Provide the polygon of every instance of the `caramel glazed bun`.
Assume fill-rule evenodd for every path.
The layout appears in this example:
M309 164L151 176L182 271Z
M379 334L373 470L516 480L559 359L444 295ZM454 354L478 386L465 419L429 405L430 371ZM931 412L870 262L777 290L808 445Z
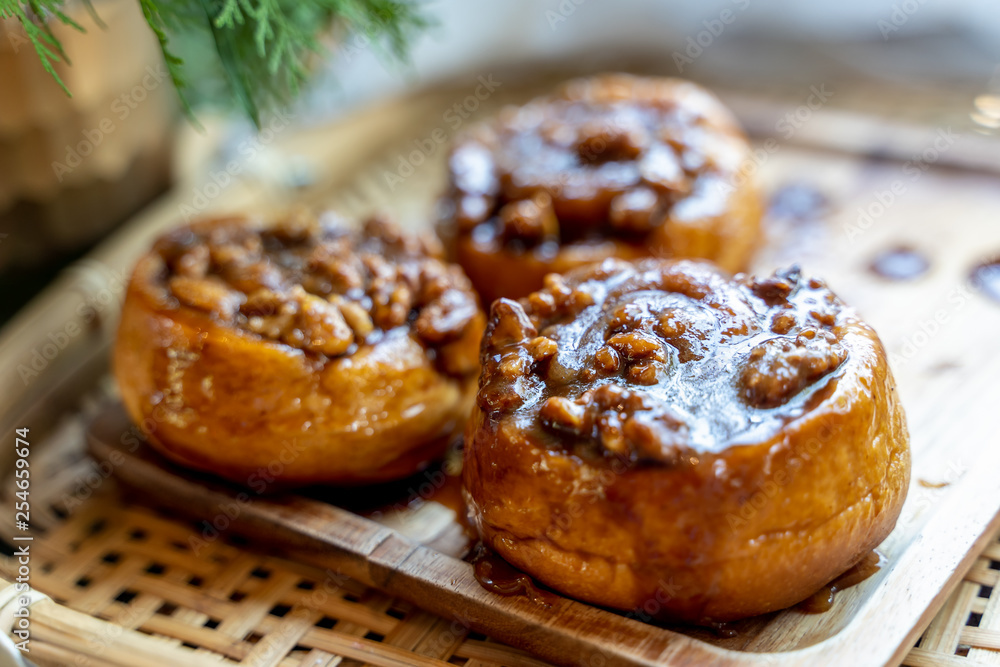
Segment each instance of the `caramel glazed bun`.
M805 598L857 562L889 534L901 509L910 477L908 432L879 337L819 281L806 279L795 268L760 280L740 276L730 281L708 263L664 260L608 261L561 276L547 276L545 288L518 302L502 299L493 303L482 348L480 389L466 437L464 480L471 512L486 545L515 566L571 597L622 610L642 608L653 599L662 605L662 619L701 624L730 621L787 607Z
M370 220L359 233L330 220L298 215L270 228L246 219L224 219L202 222L167 233L137 265L127 292L114 355L115 372L125 405L133 420L148 432L152 444L172 460L246 484L260 478L282 484L377 481L405 477L440 455L463 428L475 394L479 345L485 322L470 284L460 270L437 259L441 251L378 220Z
M475 127L457 141L449 160L449 191L443 200L439 232L454 259L463 267L486 304L499 297L519 298L541 287L543 276L614 257L632 259L650 256L710 259L731 273L745 268L757 240L762 207L754 182L739 171L749 156L749 147L733 116L711 93L693 83L676 79L644 78L621 74L569 81L549 97L538 98L524 106L505 108L494 121Z

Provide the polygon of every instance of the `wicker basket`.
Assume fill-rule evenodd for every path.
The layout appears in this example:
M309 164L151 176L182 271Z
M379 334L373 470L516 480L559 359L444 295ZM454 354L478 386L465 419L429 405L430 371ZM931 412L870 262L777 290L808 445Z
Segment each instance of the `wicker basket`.
M113 476L83 455L84 423L111 391L94 392L106 374L107 343L115 320L111 309L90 338L82 337L26 391L15 375L17 362L29 355L33 342L61 324L76 305L68 278L24 316L0 342L0 401L4 433L18 424L62 421L45 440L32 441L32 480L45 480L32 488L31 587L40 592L31 605L31 659L42 665L253 665L257 666L410 665L524 666L544 664L532 656L332 573L262 553L234 535L212 536L195 524L143 506L117 486ZM994 536L903 663L914 666L1000 665L1000 536ZM371 146L399 131L401 115L422 113L433 127L452 92L439 99L401 100L394 109L372 111L336 130L300 134L287 144L330 168L318 176L316 190L294 195L321 206L337 193L369 192L368 184L381 182L380 170L365 170L334 156L365 155L374 161ZM94 255L110 271L127 265L157 232L177 222L179 206L190 195L186 190L168 198ZM259 210L280 200L281 194L254 183L235 186L219 204ZM863 159L843 159L839 174L843 181L864 181L872 169ZM0 556L0 574L8 585L19 575L17 557ZM4 587L0 619L8 624L19 601ZM16 534L12 512L1 512L0 537ZM439 191L440 183L414 179L411 188L425 194ZM816 137L844 135L818 123ZM8 479L1 503L10 508L13 491ZM0 449L0 464L10 454Z

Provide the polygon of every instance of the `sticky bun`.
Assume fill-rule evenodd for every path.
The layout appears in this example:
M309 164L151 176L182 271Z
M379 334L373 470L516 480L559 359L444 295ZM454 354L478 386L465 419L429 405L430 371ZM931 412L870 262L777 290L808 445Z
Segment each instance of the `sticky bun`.
M177 462L243 483L263 478L279 485L330 482L358 483L398 478L413 473L441 454L463 428L475 393L479 345L485 320L469 282L459 268L442 262L439 245L405 235L379 218L368 221L360 232L330 218L295 214L271 226L238 217L200 222L166 233L138 263L127 290L114 356L114 368L124 403L134 421L145 429L154 447Z
M908 433L884 349L875 332L821 282L790 268L763 279L740 276L732 280L704 261L649 259L631 262L611 259L566 274L547 276L542 289L519 301L500 299L492 304L482 348L480 389L466 437L464 485L473 518L487 547L550 587L582 600L628 611L658 601L664 619L701 624L734 620L795 605L860 560L889 534L901 509L910 477Z
M612 257L631 259L650 256L710 259L730 272L744 269L758 236L761 207L753 179L741 172L751 150L729 111L708 91L686 80L606 75L567 82L554 93L519 107L506 108L492 121L476 126L457 140L449 159L449 187L443 202L439 231L454 259L463 267L486 304L499 297L519 298L541 287L543 276Z

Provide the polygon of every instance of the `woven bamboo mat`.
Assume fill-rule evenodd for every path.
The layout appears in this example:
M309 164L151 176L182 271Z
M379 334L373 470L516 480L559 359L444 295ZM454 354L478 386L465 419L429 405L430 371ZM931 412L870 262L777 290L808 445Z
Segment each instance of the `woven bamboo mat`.
M109 471L100 469L82 453L84 426L93 401L58 427L32 462L32 472L48 482L38 486L33 502L32 587L53 599L33 606L33 635L30 658L40 665L252 665L256 667L331 667L335 665L516 667L546 664L523 652L469 631L459 623L439 618L334 573L276 558L255 550L217 521L218 531L144 507L119 489ZM991 542L904 662L911 667L1000 665L1000 533ZM10 581L17 575L17 560L5 554L0 560L0 577ZM7 535L14 527L0 525Z
M92 400L57 426L46 440L32 441L32 587L52 598L32 605L31 660L41 665L115 665L121 667L236 664L270 667L353 665L543 665L531 656L335 574L270 556L249 546L231 531L206 531L197 524L146 508L118 488L109 470L100 470L83 455L85 414L96 411ZM918 667L937 665L1000 665L1000 534L994 538L902 664ZM321 144L326 155L349 155L386 133L394 118L372 114L368 135L352 126L342 131L346 144L328 137L320 143L308 132L295 141ZM352 180L355 163L337 158L322 161L331 168L308 193L294 192L295 200L327 205L330 191L356 193L355 189L333 187ZM177 222L176 205L188 190L179 186L177 198L163 203L144 219L146 236ZM234 186L226 198L227 207L270 197L281 207L285 195ZM24 330L36 337L62 323L63 316L50 300L48 310ZM0 545L0 579L13 580L19 568L9 545ZM431 99L421 107L407 101L408 114L424 109L432 124L440 120L440 99ZM110 266L123 266L124 241L100 258ZM14 535L12 511L0 515L0 535ZM58 293L64 310L77 306L70 290ZM816 135L842 136L816 120ZM11 507L13 486L5 482L2 501ZM414 177L411 189L440 190ZM129 244L145 245L147 238L130 237ZM834 177L840 163L830 157ZM947 158L962 154L958 145ZM88 359L105 353L95 348ZM873 165L857 163L870 173ZM591 667L602 665L597 655ZM794 155L791 147L781 157Z

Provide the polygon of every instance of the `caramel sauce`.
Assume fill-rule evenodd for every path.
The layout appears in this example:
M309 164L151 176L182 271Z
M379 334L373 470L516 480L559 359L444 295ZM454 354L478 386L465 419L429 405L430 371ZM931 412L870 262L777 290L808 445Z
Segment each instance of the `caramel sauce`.
M830 203L826 195L807 183L788 183L774 191L769 200L765 220L768 240L766 253L778 264L800 261L807 257L818 254L827 244L830 230L825 221L830 210Z
M461 468L457 467L457 472L448 469L446 465L445 471L446 475L444 483L437 487L425 500L435 502L455 512L457 522L462 528L464 535L469 539L469 546L479 538L478 533L471 521L463 493L461 473Z
M864 581L880 570L884 562L884 558L876 551L872 551L864 556L861 561L797 605L797 609L805 613L813 614L826 612L832 608L836 593L856 585Z
M499 595L507 597L516 596L523 596L535 603L549 609L558 598L555 594L539 589L534 580L528 575L516 569L500 557L480 544L475 550L472 562L476 579L483 588Z
M951 484L948 482L931 482L923 479L919 479L918 482L922 487L926 488L937 489L946 487Z
M732 281L706 265L645 260L634 264L612 261L549 279L549 285L521 302L501 298L492 304L477 405L494 420L509 419L553 446L563 445L586 460L671 465L697 460L699 452L716 452L751 439L763 439L814 408L828 396L824 392L850 354L835 333L844 306L820 281L803 277L796 266L763 278Z
M791 183L780 188L771 196L768 207L768 215L776 219L792 221L805 221L818 219L826 213L829 207L829 202L824 194L810 185L801 183Z
M915 279L925 274L930 266L929 260L921 253L914 249L904 246L900 246L883 251L874 257L869 267L872 272L885 279L896 281L906 281Z
M975 267L970 274L970 279L973 285L986 296L995 301L1000 302L1000 259L996 259L981 264Z
M716 623L712 623L709 627L717 638L730 639L736 637L739 633L732 623L718 622Z

